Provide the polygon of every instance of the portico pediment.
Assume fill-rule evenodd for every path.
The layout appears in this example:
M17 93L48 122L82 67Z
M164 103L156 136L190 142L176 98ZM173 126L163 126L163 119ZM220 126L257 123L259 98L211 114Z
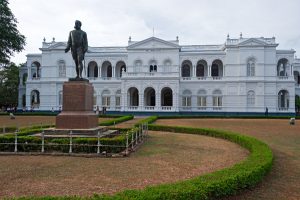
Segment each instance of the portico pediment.
M241 46L263 46L268 45L266 42L259 40L255 38L252 38L248 39L239 43L238 45Z
M66 47L66 43L62 42L57 42L59 43L55 43L54 45L49 46L49 50L56 49L65 49Z
M130 50L141 49L179 49L179 45L174 42L167 41L154 37L150 37L150 38L131 44L126 48Z

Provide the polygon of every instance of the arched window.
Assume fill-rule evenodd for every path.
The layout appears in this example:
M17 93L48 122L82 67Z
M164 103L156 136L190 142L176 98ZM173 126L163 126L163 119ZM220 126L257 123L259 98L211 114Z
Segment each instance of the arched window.
M222 92L219 90L215 90L213 93L213 107L217 109L219 108L217 107L222 107Z
M156 102L155 90L151 87L149 87L145 89L144 94L144 105L147 106L155 106Z
M58 65L59 77L66 77L66 66L65 61L61 60L59 62L58 60Z
M152 60L148 63L150 64L149 69L150 72L157 72L157 61L156 60Z
M289 64L287 59L285 58L283 58L279 60L277 64L277 76L288 76L289 68Z
M293 72L294 76L295 83L299 85L300 83L300 73L297 71L295 71Z
M111 78L112 76L112 66L110 62L108 61L104 61L106 62L103 62L101 69L101 78L102 76L105 80L107 78Z
M89 61L87 72L87 76L90 78L94 78L98 77L98 66L96 62L95 61L91 61L90 63Z
M115 95L115 103L116 109L120 109L121 103L121 90L117 90L116 94Z
M199 61L198 61L196 69L196 76L199 77L206 77L207 75L207 62L205 60L201 60Z
M128 89L128 106L132 106L136 107L139 106L139 92L137 88L133 87L132 87Z
M201 107L206 107L207 103L206 99L207 97L206 91L204 90L199 90L198 93L197 102L197 106L200 107L201 110Z
M280 90L278 94L278 106L279 110L287 110L289 107L289 94L287 90Z
M173 106L173 93L171 88L167 87L166 87L162 89L161 92L161 106Z
M255 76L255 59L254 58L250 58L249 60L248 58L247 65L247 76Z
M101 97L102 95L102 106L105 107L110 107L110 91L109 90L105 90L103 91Z
M182 77L191 77L191 73L192 65L191 61L187 60L185 61L183 61L181 69L181 73Z
M153 72L154 68L153 65L150 65L149 70L149 72Z
M39 79L41 74L41 66L39 62L35 61L36 62L33 62L31 66L31 70L32 78L35 79Z
M116 72L116 77L120 78L121 76L122 78L122 73L125 72L126 72L126 64L122 61L118 61L116 65L116 70L115 68Z
M221 60L214 60L211 67L211 76L214 77L222 77L223 75L223 64Z
M184 90L182 94L182 106L185 107L191 107L191 102L192 92L189 90Z
M247 106L250 107L255 105L255 92L251 90L249 92L248 90L247 97Z
M36 108L36 107L38 108L40 104L40 92L38 90L35 90L31 91L31 106L32 108Z

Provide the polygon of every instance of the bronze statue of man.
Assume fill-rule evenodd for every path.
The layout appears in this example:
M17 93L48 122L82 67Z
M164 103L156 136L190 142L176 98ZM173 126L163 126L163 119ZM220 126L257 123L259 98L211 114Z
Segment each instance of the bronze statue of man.
M75 23L75 30L72 30L69 35L67 46L65 50L66 53L71 49L72 56L74 60L76 67L76 75L77 73L76 79L82 79L82 71L84 66L83 65L84 56L88 49L88 43L87 36L86 32L82 31L81 28L82 23L78 20L76 20Z

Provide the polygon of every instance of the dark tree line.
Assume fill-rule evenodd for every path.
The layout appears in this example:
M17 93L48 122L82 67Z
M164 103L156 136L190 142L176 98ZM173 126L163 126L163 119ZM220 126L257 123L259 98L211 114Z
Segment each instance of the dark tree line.
M18 95L19 73L19 67L13 63L10 62L10 58L14 52L20 52L24 49L25 43L25 36L20 33L17 28L17 19L16 19L8 6L9 3L8 0L0 0L0 108L5 107L13 107L17 106L18 100Z

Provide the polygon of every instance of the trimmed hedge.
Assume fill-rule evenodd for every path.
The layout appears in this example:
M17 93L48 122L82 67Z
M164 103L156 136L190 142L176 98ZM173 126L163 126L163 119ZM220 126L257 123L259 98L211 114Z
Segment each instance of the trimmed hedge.
M252 115L254 116L248 115L250 116L242 116L236 115L238 116L230 115L219 115L221 116L215 115L179 115L167 115L165 116L158 116L158 119L178 119L183 118L181 119L192 118L222 118L245 119L289 119L293 117L297 119L300 119L300 116L264 116L260 115L258 116Z
M204 129L184 127L174 127L155 125L149 125L149 130L161 131L178 132L184 133L204 135L221 138L234 142L244 147L250 151L250 154L247 159L231 167L201 176L192 179L171 184L164 184L156 186L150 186L143 190L126 190L113 196L101 195L95 196L90 199L171 199L169 200L178 199L213 199L235 194L242 189L252 187L262 180L262 179L271 169L273 161L273 155L271 149L264 143L254 138L238 134L232 132L210 129Z
M205 135L225 139L236 143L244 147L250 151L249 157L245 160L237 164L232 167L194 178L194 179L183 181L173 184L166 184L148 187L144 190L140 191L136 190L129 190L119 193L112 197L99 196L95 199L209 199L227 196L229 195L236 194L239 190L255 186L259 182L260 182L267 172L272 168L273 156L271 149L264 143L254 138L226 131L210 129L204 129L184 127L174 127L155 125L149 125L149 130L175 132Z
M231 132L211 129L206 129L183 127L175 127L156 125L149 125L149 130L159 131L178 132L183 133L205 135L225 139L237 143L250 151L250 154L247 159L231 167L211 173L196 177L192 179L169 184L163 184L155 186L149 186L142 190L126 190L112 196L106 195L95 195L89 199L93 199L110 200L115 199L119 200L124 199L159 199L180 200L184 199L188 200L193 199L214 199L235 194L242 189L253 187L270 171L273 161L273 155L271 149L264 143L254 138L247 136ZM21 198L24 199L87 199L75 196L73 197L37 197Z
M127 116L122 116L118 118L109 120L99 123L100 126L109 126L113 125L126 121L133 119L135 117L132 115L125 115Z
M146 123L151 124L157 120L159 118L156 116L151 116L149 117L148 117L139 121L135 124L133 125L136 127L137 127L142 124Z

